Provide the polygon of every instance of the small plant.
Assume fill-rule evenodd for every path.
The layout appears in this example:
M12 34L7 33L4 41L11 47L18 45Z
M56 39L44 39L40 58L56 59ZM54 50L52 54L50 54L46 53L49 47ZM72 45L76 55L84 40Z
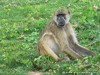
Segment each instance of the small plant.
M93 74L94 75L99 75L100 73L100 66L99 68L100 63L99 61L100 57L99 36L100 31L99 29L100 19L99 15L100 7L99 3L100 4L99 0L56 0L54 3L54 0L8 0L0 0L0 75L27 75L27 74L30 70L37 71L42 71L43 73L47 73L47 75L49 75L48 73L56 75L67 75L68 73L77 74L81 75L81 72L87 73L89 75ZM77 32L77 36L79 40L80 44L87 47L97 54L96 55L95 57L85 57L82 61L78 60L73 60L72 58L70 62L63 61L61 62L56 62L49 56L39 56L37 50L37 41L40 33L47 23L48 19L49 21L51 17L53 12L60 7L67 7L71 12L72 17L71 21L72 25L73 23L77 23L78 25L79 26L75 27L75 31Z

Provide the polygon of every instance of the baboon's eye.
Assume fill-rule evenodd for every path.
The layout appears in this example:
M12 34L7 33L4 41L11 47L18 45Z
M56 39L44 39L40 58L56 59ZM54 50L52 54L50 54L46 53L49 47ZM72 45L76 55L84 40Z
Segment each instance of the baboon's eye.
M57 17L64 17L62 18L66 19L66 14L58 14Z
M64 16L64 19L66 19L66 16Z
M57 16L59 17L60 16L65 16L65 14L58 14Z

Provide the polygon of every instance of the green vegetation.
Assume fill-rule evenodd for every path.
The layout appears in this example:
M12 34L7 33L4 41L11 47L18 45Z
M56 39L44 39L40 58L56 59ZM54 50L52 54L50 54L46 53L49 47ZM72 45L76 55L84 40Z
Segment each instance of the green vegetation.
M0 75L27 75L28 72L32 70L37 71L41 71L45 73L46 72L51 73L55 75L66 75L67 72L80 74L81 72L85 72L89 75L100 75L100 1L98 0L0 0ZM74 27L77 33L77 36L79 40L80 44L90 49L96 53L97 54L94 58L92 57L85 57L82 61L73 59L69 62L64 61L60 62L54 62L54 60L49 56L38 56L37 53L37 49L36 44L37 46L37 40L39 36L39 34L49 21L54 11L60 7L67 7L71 12L72 17L71 18L71 23L74 24L78 24L78 27ZM44 74L47 75L49 74Z

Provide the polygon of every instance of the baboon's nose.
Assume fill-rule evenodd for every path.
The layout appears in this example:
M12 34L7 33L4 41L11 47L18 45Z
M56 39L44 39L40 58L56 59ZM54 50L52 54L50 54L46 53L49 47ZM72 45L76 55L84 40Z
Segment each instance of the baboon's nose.
M66 24L64 22L60 22L59 24L60 26L64 26Z

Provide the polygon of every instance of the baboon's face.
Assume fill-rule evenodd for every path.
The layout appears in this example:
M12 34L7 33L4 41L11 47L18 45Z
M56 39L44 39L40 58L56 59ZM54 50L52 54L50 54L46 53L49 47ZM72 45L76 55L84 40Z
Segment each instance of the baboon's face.
M65 11L67 10L61 9L57 11L55 15L54 20L57 25L58 26L62 27L62 26L66 25L69 21L70 16L69 18L69 12Z

